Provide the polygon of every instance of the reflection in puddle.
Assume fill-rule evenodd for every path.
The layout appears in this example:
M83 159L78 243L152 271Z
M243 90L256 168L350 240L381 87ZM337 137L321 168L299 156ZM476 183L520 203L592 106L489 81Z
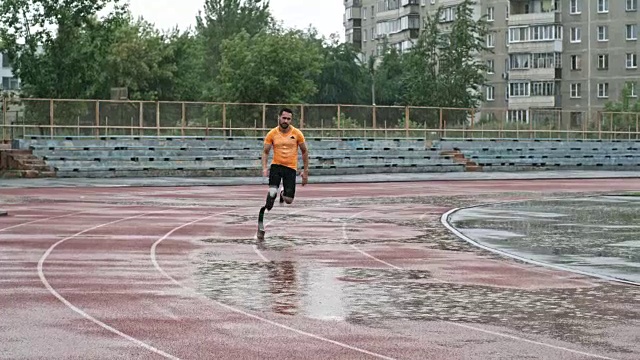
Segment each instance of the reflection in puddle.
M472 208L459 211L451 217L451 224L467 236L485 245L538 261L561 265L578 270L634 281L640 283L640 250L638 244L640 233L640 198L622 197L593 197L574 199L530 201L491 205L480 208Z
M326 321L341 321L369 326L384 326L384 321L453 321L507 326L532 334L546 335L570 341L586 341L594 324L637 320L640 316L635 305L640 297L640 291L632 288L612 285L584 288L518 289L436 282L429 271L370 268L328 267L318 263L290 261L250 262L231 261L213 262L203 263L198 276L201 292L218 301L252 311L291 316L301 316Z
M269 292L272 296L273 312L286 315L296 315L298 308L298 302L296 285L297 285L295 268L293 261L285 261L275 262L267 263L267 272L269 280Z

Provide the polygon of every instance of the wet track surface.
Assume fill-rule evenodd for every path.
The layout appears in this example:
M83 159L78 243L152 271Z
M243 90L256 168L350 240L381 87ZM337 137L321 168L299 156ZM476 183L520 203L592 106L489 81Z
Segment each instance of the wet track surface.
M450 223L467 236L484 245L533 260L553 264L561 265L567 268L634 282L640 284L640 196L591 196L552 200L536 200L483 206L461 210L452 215Z
M486 235L483 241L504 244L504 233L547 234L539 239L544 245L523 241L524 236L505 237L523 251L546 249L553 255L568 254L588 258L601 253L608 258L634 257L633 228L625 227L620 219L635 216L633 204L618 199L577 198L607 188L613 191L640 190L638 180L557 180L353 185L322 184L301 188L293 206L275 207L266 217L266 242L258 247L254 239L257 211L264 197L262 186L163 188L2 189L2 202L11 215L0 219L0 359L130 358L231 359L371 359L633 359L640 358L640 288L520 262L479 249L456 237L440 223L440 216L451 209L488 202L522 201L461 214L457 225ZM580 228L575 225L595 216L601 226ZM614 236L605 242L598 238L604 231ZM580 238L588 239L589 246L577 244ZM579 212L566 212L577 205Z

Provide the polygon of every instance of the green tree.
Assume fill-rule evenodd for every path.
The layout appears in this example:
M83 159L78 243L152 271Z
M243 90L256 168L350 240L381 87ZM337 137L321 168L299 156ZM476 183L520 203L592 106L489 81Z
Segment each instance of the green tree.
M162 34L151 24L141 19L134 21L130 18L127 22L117 29L110 38L111 45L105 55L106 65L106 72L108 76L107 83L109 87L125 87L129 89L129 98L139 100L168 100L174 97L172 86L177 72L177 67L169 41L169 36Z
M456 7L456 16L449 34L444 34L439 63L439 82L441 86L438 90L438 94L448 100L443 106L462 108L476 108L482 100L482 87L486 82L486 65L479 56L480 54L490 52L486 45L486 37L489 32L487 23L484 16L477 20L474 19L473 8L477 1L473 0L465 0Z
M323 68L317 80L318 92L310 101L321 104L357 104L364 103L368 97L367 88L367 69L360 64L359 54L351 44L345 43L339 43L335 38L323 47Z
M402 104L403 92L403 79L405 71L403 62L404 56L398 50L393 47L389 46L385 38L382 48L382 54L379 59L379 63L374 72L375 89L376 105L398 105Z
M220 73L216 81L220 86L217 98L223 101L252 103L256 102L279 103L300 103L314 96L318 91L315 81L322 71L323 59L321 50L304 32L289 30L275 30L270 32L264 31L253 36L244 31L237 35L223 42L220 69Z
M117 23L120 16L126 10L126 6L120 4L118 0L84 0L59 2L54 0L5 0L0 3L0 40L4 43L10 58L15 75L21 79L23 93L28 96L74 98L95 97L101 75L101 67L97 64L101 51L108 45L102 36L86 36L86 31L104 25L97 21L96 14L110 4L114 8L107 17L107 24L111 25Z
M605 131L636 131L637 113L640 113L640 101L638 101L636 97L631 97L631 83L627 82L621 91L618 101L609 101L605 103L604 110L601 117L601 129Z
M176 30L169 35L168 44L170 49L171 59L175 64L174 80L172 84L172 90L169 96L174 100L180 100L191 101L206 100L206 84L203 80L206 76L205 50L203 42L198 39L197 35L189 30L181 33Z
M403 103L416 106L439 106L446 103L446 99L439 93L440 83L438 68L440 48L442 48L443 36L439 26L438 21L442 10L439 8L434 16L427 14L424 20L424 29L414 45L408 53L404 56L405 70L402 80L404 85L403 90Z
M265 0L205 0L204 7L204 12L200 12L196 18L196 30L205 52L205 58L208 89L210 93L215 92L216 83L213 81L218 77L222 55L222 45L224 41L244 32L252 36L270 28L275 24L269 9L269 2Z

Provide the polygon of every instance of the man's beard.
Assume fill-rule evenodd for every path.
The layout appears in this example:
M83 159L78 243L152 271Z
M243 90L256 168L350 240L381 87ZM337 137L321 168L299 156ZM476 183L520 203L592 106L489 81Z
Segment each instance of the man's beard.
M285 123L281 123L280 126L282 129L287 129L289 125L290 124Z

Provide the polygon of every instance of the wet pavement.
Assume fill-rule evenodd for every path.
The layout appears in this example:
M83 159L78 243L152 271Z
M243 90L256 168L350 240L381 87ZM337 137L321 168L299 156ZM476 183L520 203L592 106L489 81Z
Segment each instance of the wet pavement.
M293 206L276 206L266 217L266 241L259 247L254 240L257 210L264 198L263 186L126 188L1 189L1 200L10 215L0 219L0 312L0 358L154 358L158 357L188 359L212 358L229 359L326 359L640 359L640 288L528 264L482 250L458 238L440 223L441 215L453 208L478 205L487 202L522 201L519 205L543 203L540 208L507 210L509 220L519 223L527 216L547 225L578 223L560 210L574 203L596 207L601 203L586 195L603 191L640 191L637 180L562 180L438 182L354 185L320 184L299 188ZM629 214L632 204L618 213ZM53 296L55 290L68 304Z
M541 170L526 171L464 172L418 173L388 173L353 175L322 175L318 176L311 173L309 179L309 184L362 183L417 182L424 181L460 181L483 180L521 180L568 179L640 179L640 171L576 170ZM143 178L127 177L117 178L82 178L0 179L0 188L31 188L54 187L169 187L243 185L268 185L268 179L263 177L147 177ZM300 184L300 176L296 179Z
M472 240L489 247L534 261L556 265L569 269L634 282L640 284L640 196L591 196L551 200L542 200L520 201L507 204L489 205L460 210L450 217L450 224Z

